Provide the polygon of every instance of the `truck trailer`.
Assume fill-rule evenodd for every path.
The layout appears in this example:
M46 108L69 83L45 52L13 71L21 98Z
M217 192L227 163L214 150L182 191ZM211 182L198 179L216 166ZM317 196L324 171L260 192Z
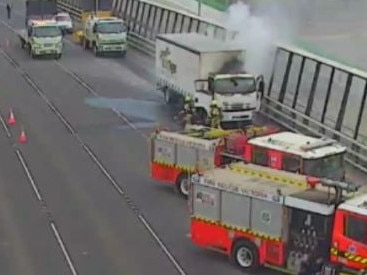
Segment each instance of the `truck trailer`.
M309 178L282 171L274 170L273 174L263 178L256 174L240 173L241 164L237 164L237 170L230 167L217 168L193 175L189 199L191 219L190 236L193 243L200 247L215 250L228 256L232 262L246 272L255 272L264 266L289 274L298 274L302 263L307 261L311 265L319 264L319 271L326 275L353 274L366 274L367 260L367 194L359 191L360 185L326 179ZM305 185L299 185L299 181L304 181Z
M216 100L223 111L223 122L234 122L238 124L251 124L254 112L259 109L264 86L263 76L255 76L244 70L245 52L242 46L234 42L224 42L196 33L176 33L174 34L161 34L156 37L156 72L158 89L162 90L165 102L179 104L183 102L182 98L189 95L195 103L196 110L200 121L207 121L212 100Z

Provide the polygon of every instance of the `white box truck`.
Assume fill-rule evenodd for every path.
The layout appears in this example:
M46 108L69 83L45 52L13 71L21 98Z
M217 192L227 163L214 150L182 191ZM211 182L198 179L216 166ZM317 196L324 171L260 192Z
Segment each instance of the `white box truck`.
M263 76L256 76L244 71L245 52L242 46L234 42L228 42L220 41L210 37L195 33L178 33L174 34L162 34L157 36L156 41L156 69L157 85L159 89L163 91L166 103L176 102L183 102L179 100L185 96L189 96L195 100L195 105L201 121L206 121L210 108L210 104L213 99L217 101L223 112L223 122L251 122L255 111L259 110L262 95L264 88L264 80Z

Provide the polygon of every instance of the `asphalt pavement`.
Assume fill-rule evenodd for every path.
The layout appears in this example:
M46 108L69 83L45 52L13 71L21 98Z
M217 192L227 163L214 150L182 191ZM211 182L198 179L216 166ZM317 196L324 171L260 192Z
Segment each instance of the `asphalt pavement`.
M0 37L10 41L2 45L6 54L15 60L15 69L2 55L0 61L0 103L3 114L12 106L19 123L13 134L19 134L19 126L23 125L29 139L20 149L47 206L48 217L55 223L65 246L64 251L52 232L47 234L27 224L23 226L7 221L0 224L0 234L10 232L7 228L14 227L28 232L19 232L23 237L34 234L33 242L37 242L37 234L45 236L40 242L47 248L39 249L39 254L33 253L22 266L4 257L4 265L13 268L0 274L32 274L17 269L28 265L36 267L38 262L52 256L54 264L41 263L39 269L35 269L34 274L71 274L70 261L78 274L138 274L229 274L242 274L229 264L225 256L197 248L191 244L187 236L189 223L186 201L178 197L171 188L153 182L149 177L149 150L147 136L157 125L174 126L171 120L171 113L164 105L160 94L155 90L153 61L132 50L122 59L95 58L92 54L71 43L67 43L64 55L60 62L49 60L31 60L20 47L14 34L5 24L0 24ZM25 189L9 189L7 199L22 209L31 210L28 200L37 207L37 199L28 182L24 179ZM27 217L47 232L49 224L48 220L35 222L37 215L43 216L44 210L35 208L35 213ZM13 28L21 27L24 20L18 16L11 21ZM26 247L20 251L32 251L32 245L25 242L14 247ZM16 191L29 199L13 201ZM10 158L2 153L0 160L11 166ZM0 215L10 215L4 206ZM4 137L4 148L12 149ZM353 172L350 177L356 178L364 176ZM0 254L4 250L0 238ZM20 184L20 180L16 178L11 182ZM265 123L265 118L259 117L259 121ZM265 271L259 274L275 274ZM52 251L58 255L53 257ZM15 173L19 177L22 173Z
M8 137L3 127L1 127L0 132L1 163L0 168L0 274L27 274L31 275L44 274L68 274L67 266L64 258L51 227L51 221L47 213L47 208L37 200L37 198L32 191L32 186L21 161L22 157L14 144L16 139ZM11 87L8 82L1 81L1 91ZM3 62L0 69L2 77L5 72ZM5 107L2 101L1 110Z

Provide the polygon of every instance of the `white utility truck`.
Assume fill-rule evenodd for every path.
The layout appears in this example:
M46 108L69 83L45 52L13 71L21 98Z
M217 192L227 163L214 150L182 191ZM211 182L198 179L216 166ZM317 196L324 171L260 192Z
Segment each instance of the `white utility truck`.
M58 59L62 56L63 46L63 35L56 21L52 19L57 10L56 2L50 1L26 1L26 28L18 31L18 35L22 48L27 48L28 52L31 57L51 55Z
M104 53L117 53L121 56L125 55L127 48L127 28L123 20L119 18L115 17L107 16L96 16L92 14L89 15L84 24L83 31L83 47L86 49L92 48L96 57Z
M255 111L259 110L264 86L263 76L255 76L244 70L245 55L245 51L242 46L237 43L220 41L210 37L195 33L181 33L179 34L162 34L157 36L156 41L156 72L158 88L163 91L165 100L167 104L172 102L176 103L181 102L182 97L189 96L195 101L195 106L201 121L205 121L209 113L211 101L216 100L222 109L223 114L223 118L222 122L251 122Z

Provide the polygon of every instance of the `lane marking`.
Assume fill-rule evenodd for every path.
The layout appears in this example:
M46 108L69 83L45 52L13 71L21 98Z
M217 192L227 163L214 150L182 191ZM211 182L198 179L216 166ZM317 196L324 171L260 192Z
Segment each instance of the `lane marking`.
M70 69L61 63L55 60L54 59L54 63L61 68L64 72L70 76L78 83L82 86L91 94L96 97L101 97L98 92L80 77ZM145 133L138 128L124 115L115 108L111 108L112 110L118 117L121 120L125 123L144 138L147 139L149 138Z
M9 128L4 119L2 115L0 115L0 121L4 130L5 131L8 138L12 138L12 135Z
M169 251L165 244L163 243L159 237L155 232L146 219L140 213L138 217L139 218L146 228L150 233L156 241L161 247L167 256L171 261L174 265L178 272L182 275L186 275L186 273L181 266Z
M36 195L38 200L41 204L41 208L42 206L46 211L46 216L48 220L48 224L49 224L52 230L54 236L64 256L68 266L72 275L78 275L78 274L64 243L62 239L61 235L57 229L55 222L53 220L51 212L48 210L45 202L40 194L39 190L31 174L30 170L25 161L19 149L16 149L15 152L25 172L28 179L31 184L33 190Z
M43 91L22 67L8 54L0 47L0 54L4 56L14 67L21 75L46 104L50 109L59 119L71 134L80 144L84 150L92 160L98 167L102 172L115 189L122 197L127 204L130 209L135 213L147 231L156 242L168 259L173 265L178 273L182 275L186 275L184 270L154 230L149 224L145 218L131 198L127 196L126 192L124 190L114 179L102 163L73 128L69 122L64 116L51 101L46 95ZM93 89L86 83L83 80L79 80L85 83L85 87L87 87L93 91Z
M52 229L54 235L61 249L69 267L72 274L74 275L78 275L70 256L66 248L59 232L54 222L51 222L50 225Z
M28 167L26 164L24 159L19 149L16 149L15 152L17 156L28 179L36 196L38 201L41 202L43 202L42 196L41 195L32 176Z

